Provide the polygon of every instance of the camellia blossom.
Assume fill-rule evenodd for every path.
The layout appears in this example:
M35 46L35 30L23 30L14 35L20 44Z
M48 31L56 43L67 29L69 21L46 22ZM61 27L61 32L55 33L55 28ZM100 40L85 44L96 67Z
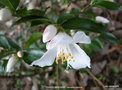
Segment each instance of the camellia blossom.
M5 8L4 8L0 10L0 21L8 21L12 16L12 14L9 9Z
M107 24L110 22L109 20L101 16L97 16L96 18L96 22L100 23Z
M43 33L43 41L44 43L50 40L55 36L57 32L57 28L53 25L48 25L45 29Z
M7 64L6 71L7 72L12 72L13 71L15 66L18 61L18 57L17 56L13 54L9 59Z
M37 65L41 67L48 66L52 65L54 62L55 60L58 65L59 62L63 62L61 63L67 62L67 68L71 66L72 68L77 69L89 67L90 69L90 59L88 55L75 43L84 43L89 44L91 41L89 37L83 32L82 31L78 31L74 36L73 38L69 36L69 35L64 32L59 32L51 41L47 43L47 52L39 59L31 63L33 64L30 65Z

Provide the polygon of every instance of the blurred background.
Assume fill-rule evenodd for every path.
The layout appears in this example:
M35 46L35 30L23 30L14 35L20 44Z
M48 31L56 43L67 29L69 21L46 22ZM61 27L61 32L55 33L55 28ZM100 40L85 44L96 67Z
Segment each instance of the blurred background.
M0 21L0 90L58 90L107 90L106 87L110 90L122 90L122 32L122 0L21 0L17 0L12 2L12 0L7 0L15 5L17 1L19 2L16 7L15 12L4 0L0 0L0 8L8 7L12 12L12 16L9 20L5 21ZM58 64L58 65L54 63L52 66L40 68L41 67L35 67L29 66L31 62L41 57L46 50L46 44L42 42L42 35L43 31L48 24L57 22L62 14L67 14L65 13L70 13L77 16L96 22L95 19L96 16L101 16L106 18L110 21L108 24L104 24L98 23L101 27L105 29L106 33L102 35L101 32L98 32L101 28L93 26L93 31L87 28L86 27L84 31L90 36L92 41L91 44L85 45L87 44L79 44L86 52L90 56L91 60L91 69L86 68L86 69L75 70L73 69L66 70L66 64ZM15 66L14 71L10 73L6 72L6 66L12 54L17 54L18 51L21 51L22 57L21 56ZM71 24L64 23L64 27L67 33L71 34L72 32L76 32L76 28L70 28ZM63 18L64 21L70 19L70 16ZM77 21L72 24L81 25ZM83 22L87 24L87 20ZM44 20L42 17L46 17ZM41 17L42 19L37 19ZM92 25L97 25L96 23Z

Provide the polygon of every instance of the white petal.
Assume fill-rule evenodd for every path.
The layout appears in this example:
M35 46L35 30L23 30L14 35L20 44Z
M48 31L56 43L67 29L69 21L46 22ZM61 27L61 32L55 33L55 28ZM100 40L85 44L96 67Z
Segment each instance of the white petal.
M88 55L76 44L72 44L68 46L71 48L70 49L75 61L74 62L72 61L68 61L69 66L70 65L75 69L77 69L89 67L90 69L90 59Z
M85 34L85 33L81 31L77 31L79 32L76 32L73 38L76 43L86 43L87 44L91 43L91 41L90 37Z
M57 48L53 48L49 50L41 57L41 58L31 63L33 64L30 65L37 65L41 67L48 66L52 65L56 57L57 50L55 49Z
M6 72L12 72L14 69L14 67L18 61L18 60L17 56L13 55L12 55L8 61L6 69Z
M73 39L67 34L63 32L60 32L48 43L47 47L50 49L57 46L58 45L63 45L61 44L65 45L73 43L75 43Z
M12 16L12 14L9 9L5 8L4 8L0 10L0 21L8 21Z
M110 22L109 20L101 16L97 16L96 18L96 22L100 23L107 24Z
M50 47L50 43L48 41L46 44L46 48L47 50L52 49Z
M57 32L57 28L53 25L48 25L45 29L43 33L43 41L44 43L49 41L50 40L55 36Z

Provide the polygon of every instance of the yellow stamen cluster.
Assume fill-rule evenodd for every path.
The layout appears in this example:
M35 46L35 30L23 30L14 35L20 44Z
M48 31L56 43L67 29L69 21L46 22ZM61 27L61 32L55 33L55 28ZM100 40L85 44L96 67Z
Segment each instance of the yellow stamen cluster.
M75 62L74 57L70 54L72 53L65 54L67 53L61 52L58 56L56 60L56 64L58 64L60 60L62 63L62 64L67 61L71 61Z

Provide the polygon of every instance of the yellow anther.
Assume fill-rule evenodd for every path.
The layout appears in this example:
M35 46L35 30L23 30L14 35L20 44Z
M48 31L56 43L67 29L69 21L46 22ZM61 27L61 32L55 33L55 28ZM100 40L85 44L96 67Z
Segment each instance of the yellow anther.
M56 61L56 64L58 64L58 58Z
M67 60L70 61L72 60Z
M68 53L68 56L72 56L71 53Z
M72 59L75 57L71 56L71 60Z
M65 59L68 59L69 56L65 56Z
M76 60L73 60L74 63Z
M60 56L58 56L58 60L59 60L63 57Z
M67 59L64 59L63 62L67 61Z

